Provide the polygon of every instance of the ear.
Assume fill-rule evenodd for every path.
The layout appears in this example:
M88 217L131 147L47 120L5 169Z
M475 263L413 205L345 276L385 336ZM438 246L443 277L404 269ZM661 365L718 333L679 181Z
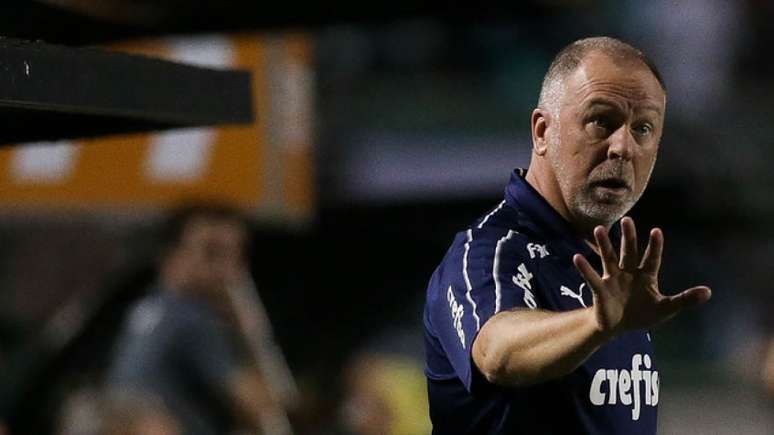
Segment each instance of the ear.
M546 139L547 131L550 121L550 113L543 109L537 108L533 110L531 117L531 127L533 146L533 150L537 155L542 156L546 153L548 144Z

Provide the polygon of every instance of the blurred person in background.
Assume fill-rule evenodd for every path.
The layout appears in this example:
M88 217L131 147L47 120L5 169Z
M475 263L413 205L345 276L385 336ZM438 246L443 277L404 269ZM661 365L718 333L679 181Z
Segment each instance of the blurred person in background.
M173 418L164 404L158 398L148 394L136 393L115 394L110 396L91 388L84 388L70 395L66 400L60 416L57 435L181 435L180 427L178 422Z
M774 399L774 338L771 338L765 351L761 374L762 376L763 384L767 392L772 399Z
M284 410L274 398L254 359L249 354L245 334L240 331L237 308L229 296L228 289L243 285L248 273L247 264L248 227L242 215L228 206L213 204L183 206L171 214L163 225L158 261L158 274L155 291L137 303L130 312L122 334L117 343L106 383L111 397L135 397L140 394L158 398L179 426L181 435L227 434L239 429L248 429L264 434L269 416L284 415Z
M658 278L664 241L661 229L651 230L644 254L640 254L634 220L624 216L643 194L655 163L663 127L667 91L655 66L642 52L614 38L599 37L576 41L559 52L545 75L538 105L531 117L533 148L529 171L515 170L505 193L505 200L466 231L460 233L430 280L424 316L430 412L434 434L544 434L567 433L602 434L656 434L660 381L649 330L686 308L709 300L710 288L697 286L670 297L661 293Z
M344 398L341 410L341 418L346 435L427 435L431 430L430 423L427 417L428 411L426 385L422 371L422 363L414 358L400 354L375 351L364 351L355 355L345 369L344 380Z

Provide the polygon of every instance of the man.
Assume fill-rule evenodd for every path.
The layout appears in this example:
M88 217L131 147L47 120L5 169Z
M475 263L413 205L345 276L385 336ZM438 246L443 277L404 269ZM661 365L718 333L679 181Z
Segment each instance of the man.
M157 291L139 302L130 314L123 336L119 339L108 381L111 394L119 404L122 397L152 397L160 399L165 412L171 416L184 435L226 434L236 427L248 427L260 433L262 415L275 415L279 405L272 399L253 360L243 357L245 345L235 326L235 313L226 292L229 287L241 285L247 271L246 262L247 226L238 213L225 206L213 205L194 205L176 210L164 225L158 266L159 272Z
M652 63L638 50L614 38L600 37L573 42L557 55L545 76L538 105L531 117L533 148L529 171L515 170L505 193L505 200L457 237L430 281L424 315L430 412L435 434L655 434L660 381L648 330L688 307L709 300L710 288L697 286L671 297L662 294L657 283L664 237L659 229L652 229L645 252L640 255L634 221L625 215L644 192L654 165L663 126L666 96L661 77ZM620 255L613 248L620 238Z
M764 345L764 357L761 369L761 378L763 382L763 385L767 393L774 399L774 337L769 342Z
M74 392L65 399L63 408L56 425L56 435L181 435L179 427L156 397L145 395L114 397L105 396L100 392L85 388Z

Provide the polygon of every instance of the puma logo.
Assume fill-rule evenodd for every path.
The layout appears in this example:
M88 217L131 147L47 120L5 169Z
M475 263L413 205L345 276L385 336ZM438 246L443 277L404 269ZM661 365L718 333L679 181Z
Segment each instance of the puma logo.
M560 291L562 296L567 296L572 298L578 300L583 307L587 307L585 303L582 296L583 292L583 288L585 287L585 283L580 285L578 293L573 292L572 290L564 286L560 286Z

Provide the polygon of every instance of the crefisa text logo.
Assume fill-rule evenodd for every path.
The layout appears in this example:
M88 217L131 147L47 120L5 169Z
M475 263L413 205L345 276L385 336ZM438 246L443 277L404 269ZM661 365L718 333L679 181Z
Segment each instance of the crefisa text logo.
M620 404L632 407L631 414L632 420L638 420L640 416L642 403L646 406L657 406L659 398L659 375L657 370L651 370L651 357L647 354L643 355L638 353L632 356L631 369L599 369L595 374L590 385L589 397L592 404L599 406Z

